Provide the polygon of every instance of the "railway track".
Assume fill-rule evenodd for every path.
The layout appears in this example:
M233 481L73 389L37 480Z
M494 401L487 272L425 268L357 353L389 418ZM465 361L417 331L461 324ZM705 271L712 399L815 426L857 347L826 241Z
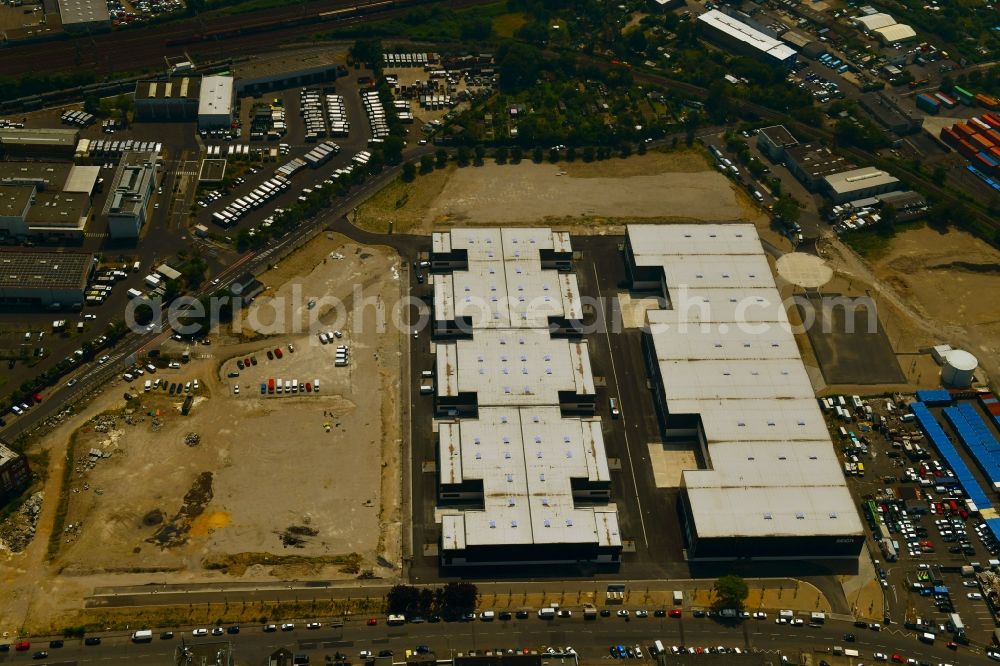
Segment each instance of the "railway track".
M0 48L0 76L16 77L31 73L37 75L83 71L96 73L100 77L126 72L163 68L165 56L187 54L199 60L224 60L240 55L258 53L281 42L315 33L321 30L360 24L367 20L392 18L404 14L418 4L436 4L458 9L484 4L492 0L370 0L366 3L355 0L314 0L304 4L227 16L198 17L80 37L26 44L17 44Z

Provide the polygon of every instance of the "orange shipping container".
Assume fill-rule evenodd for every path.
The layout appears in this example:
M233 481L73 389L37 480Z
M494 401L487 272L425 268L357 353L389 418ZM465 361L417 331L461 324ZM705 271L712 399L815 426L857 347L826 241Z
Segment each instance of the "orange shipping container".
M1000 160L1000 147L995 147L990 149L990 154L993 158L998 160L999 162Z
M997 130L990 129L981 133L996 145L1000 145L1000 134Z
M986 108L992 109L997 108L998 104L998 100L991 96L980 93L980 94L975 95L974 100L982 106Z
M973 159L971 158L978 153L977 149L971 144L967 141L961 139L958 146L958 152L968 159Z
M972 136L977 132L967 125L963 123L956 123L952 129L957 133L964 138L968 138Z
M977 147L981 150L988 150L994 147L994 143L982 134L977 134L970 137L969 141L973 146Z

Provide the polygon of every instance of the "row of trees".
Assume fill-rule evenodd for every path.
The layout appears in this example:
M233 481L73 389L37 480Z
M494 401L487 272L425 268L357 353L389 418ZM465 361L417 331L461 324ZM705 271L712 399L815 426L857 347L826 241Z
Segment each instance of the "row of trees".
M443 586L433 589L416 587L402 584L394 586L387 595L387 610L389 614L400 614L410 618L436 615L448 619L456 619L475 610L477 605L478 593L476 585L465 582L450 582Z
M437 615L446 619L456 619L475 610L477 606L478 592L476 585L466 582L450 582L443 586L436 588L420 588L413 586L400 584L395 586L389 591L386 601L388 614L404 615L408 618ZM716 608L742 608L750 591L744 579L737 575L726 575L717 579L713 586Z

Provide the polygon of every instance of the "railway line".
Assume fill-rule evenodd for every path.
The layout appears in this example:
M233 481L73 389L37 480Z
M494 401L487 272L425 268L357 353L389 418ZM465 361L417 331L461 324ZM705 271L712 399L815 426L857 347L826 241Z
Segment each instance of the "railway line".
M309 35L324 29L356 25L373 18L384 19L402 15L415 6L425 4L442 4L456 10L485 3L489 0L374 0L360 3L356 0L314 0L308 3L240 14L199 17L72 38L0 47L0 76L16 77L31 73L36 75L82 71L93 72L100 76L151 69L163 69L165 56L185 54L200 60L226 60L243 54L260 53L262 49L290 39Z

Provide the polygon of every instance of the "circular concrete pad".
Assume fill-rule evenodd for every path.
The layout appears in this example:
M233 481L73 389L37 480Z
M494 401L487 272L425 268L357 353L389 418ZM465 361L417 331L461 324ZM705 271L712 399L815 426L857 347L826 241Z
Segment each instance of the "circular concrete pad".
M824 260L814 255L802 252L793 252L781 256L776 263L778 274L784 279L802 288L819 288L831 280L833 276L833 269L828 266Z

